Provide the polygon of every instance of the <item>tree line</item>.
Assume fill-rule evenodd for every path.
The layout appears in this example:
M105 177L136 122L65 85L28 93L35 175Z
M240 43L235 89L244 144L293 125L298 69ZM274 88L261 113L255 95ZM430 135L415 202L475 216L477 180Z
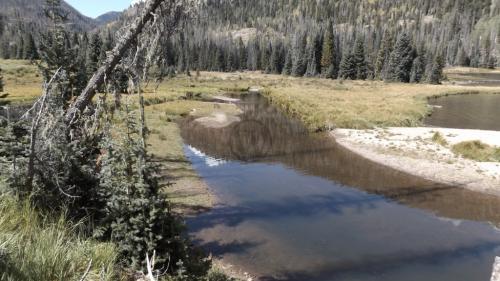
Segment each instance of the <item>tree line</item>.
M268 1L260 0L244 1L210 0L199 3L194 18L182 26L181 31L167 42L163 48L163 57L170 67L169 72L185 72L198 70L223 71L250 70L284 75L349 79L377 79L402 82L423 82L440 83L442 69L445 65L493 68L498 65L497 59L500 28L495 23L500 17L499 8L488 0L471 1L463 0L432 2L428 0L392 1L341 0L303 1ZM91 33L79 32L65 35L65 48L77 50L77 69L87 69L86 73L81 72L82 81L93 71L114 43L114 34L125 21L123 16L121 23L109 25ZM40 58L40 48L30 32L22 32L27 26L20 26L16 34L0 35L0 52L4 58L35 59ZM7 33L16 30L3 28ZM0 16L0 31L2 26Z

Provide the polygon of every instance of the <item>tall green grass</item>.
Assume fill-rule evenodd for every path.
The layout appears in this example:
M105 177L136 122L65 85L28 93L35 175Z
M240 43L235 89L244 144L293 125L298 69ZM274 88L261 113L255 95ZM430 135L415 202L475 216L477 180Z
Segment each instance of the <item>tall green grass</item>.
M107 243L101 243L83 238L78 231L79 226L69 224L62 215L56 218L43 217L27 202L20 202L8 195L0 195L0 281L15 281L19 280L34 281L65 281L80 280L85 274L90 263L91 267L85 279L86 281L99 280L120 280L114 268L117 260L117 252L114 245Z

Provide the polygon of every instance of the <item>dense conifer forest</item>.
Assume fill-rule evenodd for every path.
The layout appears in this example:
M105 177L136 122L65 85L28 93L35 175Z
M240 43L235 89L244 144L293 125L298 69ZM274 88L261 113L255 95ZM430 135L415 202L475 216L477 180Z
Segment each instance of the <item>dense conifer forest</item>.
M408 1L394 0L373 1L361 0L351 1L343 0L301 1L280 0L276 1L254 0L250 1L209 0L199 2L191 19L183 24L180 32L164 46L164 58L171 72L186 72L198 70L222 71L255 70L271 73L298 76L321 76L331 78L356 79L384 79L388 81L413 82L427 81L437 84L440 80L440 69L446 65L491 68L497 66L498 46L500 35L500 4L498 0L480 0L476 1L460 0L448 1L412 0ZM119 28L137 10L132 7L116 22L98 27L98 21L68 15L70 22L65 41L68 48L77 48L79 52L79 62L91 71L113 45L114 35ZM41 35L39 20L24 21L17 17L0 15L0 53L3 58L38 59L40 48L34 41Z

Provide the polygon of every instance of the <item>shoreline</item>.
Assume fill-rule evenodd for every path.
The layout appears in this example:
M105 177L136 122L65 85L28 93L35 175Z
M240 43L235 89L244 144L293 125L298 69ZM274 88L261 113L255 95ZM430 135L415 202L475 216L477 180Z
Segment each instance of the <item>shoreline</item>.
M470 190L500 197L500 163L492 162L479 162L462 158L454 154L450 149L432 141L432 135L436 132L441 133L452 144L464 141L471 141L479 138L485 143L498 146L500 142L500 132L475 130L438 128L402 128L393 128L366 130L336 129L329 134L337 144L350 151L378 164L392 168L396 170L442 184L456 186Z

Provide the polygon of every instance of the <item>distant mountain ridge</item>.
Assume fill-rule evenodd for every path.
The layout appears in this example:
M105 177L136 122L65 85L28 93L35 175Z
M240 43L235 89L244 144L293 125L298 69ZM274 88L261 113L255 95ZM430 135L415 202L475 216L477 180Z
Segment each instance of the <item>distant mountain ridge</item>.
M44 13L45 0L0 0L0 13L3 17L7 27L15 25L20 25L36 27L40 27L47 23ZM64 1L61 1L63 9L65 9L68 13L68 27L73 30L78 31L86 31L98 27L98 21L84 15Z
M124 13L120 12L112 11L101 15L95 18L95 22L99 25L104 25L117 20L119 19L119 17Z

